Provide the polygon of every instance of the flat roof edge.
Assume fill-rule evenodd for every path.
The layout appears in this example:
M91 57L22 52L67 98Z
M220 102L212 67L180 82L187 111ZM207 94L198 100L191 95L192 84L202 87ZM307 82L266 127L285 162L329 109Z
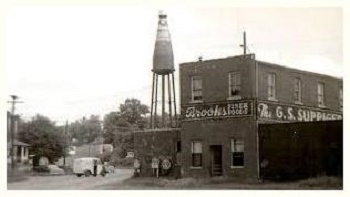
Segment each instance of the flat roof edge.
M134 133L138 133L151 132L158 132L173 131L179 131L182 129L180 128L155 128L153 129L147 129L134 131Z

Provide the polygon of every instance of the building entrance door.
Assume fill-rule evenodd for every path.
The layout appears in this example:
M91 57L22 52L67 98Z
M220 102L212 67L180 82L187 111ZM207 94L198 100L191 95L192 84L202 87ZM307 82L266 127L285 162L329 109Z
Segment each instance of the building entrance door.
M211 176L222 176L222 146L220 145L211 145L210 148L211 167Z

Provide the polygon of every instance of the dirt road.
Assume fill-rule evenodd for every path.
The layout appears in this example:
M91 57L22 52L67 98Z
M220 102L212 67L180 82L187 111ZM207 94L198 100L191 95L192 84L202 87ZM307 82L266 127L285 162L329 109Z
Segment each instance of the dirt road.
M342 178L336 177L320 177L297 181L289 182L269 182L269 181L261 183L256 182L248 183L234 182L227 180L223 177L198 179L192 178L187 178L177 179L161 177L160 178L150 177L143 177L131 178L133 174L133 169L117 169L114 174L109 174L105 177L100 176L96 177L77 177L72 175L54 176L31 176L16 182L8 183L8 190L175 190L179 189L192 190L204 189L225 190L254 190L258 189L263 190L327 190L342 190L343 187Z
M104 177L100 176L94 177L93 176L87 177L77 177L73 175L44 176L31 176L26 180L7 184L8 190L89 190L98 189L103 186L112 184L115 185L121 184L124 180L129 178L133 175L133 170L129 169L116 169L114 174L108 174Z

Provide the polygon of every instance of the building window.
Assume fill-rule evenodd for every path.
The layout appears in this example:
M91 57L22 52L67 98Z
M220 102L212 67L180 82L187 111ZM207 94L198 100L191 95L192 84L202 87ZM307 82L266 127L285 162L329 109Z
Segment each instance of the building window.
M181 165L182 161L181 160L181 141L177 141L176 146L176 163L179 165Z
M300 78L296 77L294 80L294 101L298 103L301 103L301 82Z
M340 110L343 110L343 91L342 86L339 91L339 98Z
M274 73L268 73L268 99L271 100L276 100L276 74Z
M318 104L320 107L324 107L325 106L324 97L325 96L324 93L325 87L324 83L320 82L319 84L318 82Z
M176 146L176 152L181 152L181 141L177 141Z
M244 141L241 139L231 139L231 146L232 162L232 166L235 167L243 167L244 165Z
M202 167L202 143L197 141L196 142L192 142L192 166L195 167Z
M233 72L229 73L229 97L238 98L240 98L241 84L241 73L239 72Z
M195 101L201 101L202 99L202 77L198 76L193 76L192 79L192 100Z

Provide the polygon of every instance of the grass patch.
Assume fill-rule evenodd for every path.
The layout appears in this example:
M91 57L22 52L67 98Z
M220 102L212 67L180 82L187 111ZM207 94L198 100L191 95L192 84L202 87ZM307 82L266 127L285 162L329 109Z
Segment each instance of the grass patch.
M197 187L202 184L206 182L204 179L186 178L182 178L180 179L161 179L158 181L158 185L162 187L173 188L179 188L177 189L186 188L193 188Z
M124 186L129 186L134 188L145 189L220 189L233 190L237 189L244 190L310 190L339 190L343 189L343 183L342 178L338 177L332 177L322 176L298 181L289 181L277 182L279 181L258 182L258 180L252 178L250 179L235 179L232 177L220 177L194 178L188 177L179 179L175 179L171 177L162 177L158 178L152 177L136 177L128 179L123 182Z
M343 189L343 181L341 177L336 177L320 176L322 177L311 178L304 180L299 181L298 184L301 186L299 187L313 188L330 189Z

